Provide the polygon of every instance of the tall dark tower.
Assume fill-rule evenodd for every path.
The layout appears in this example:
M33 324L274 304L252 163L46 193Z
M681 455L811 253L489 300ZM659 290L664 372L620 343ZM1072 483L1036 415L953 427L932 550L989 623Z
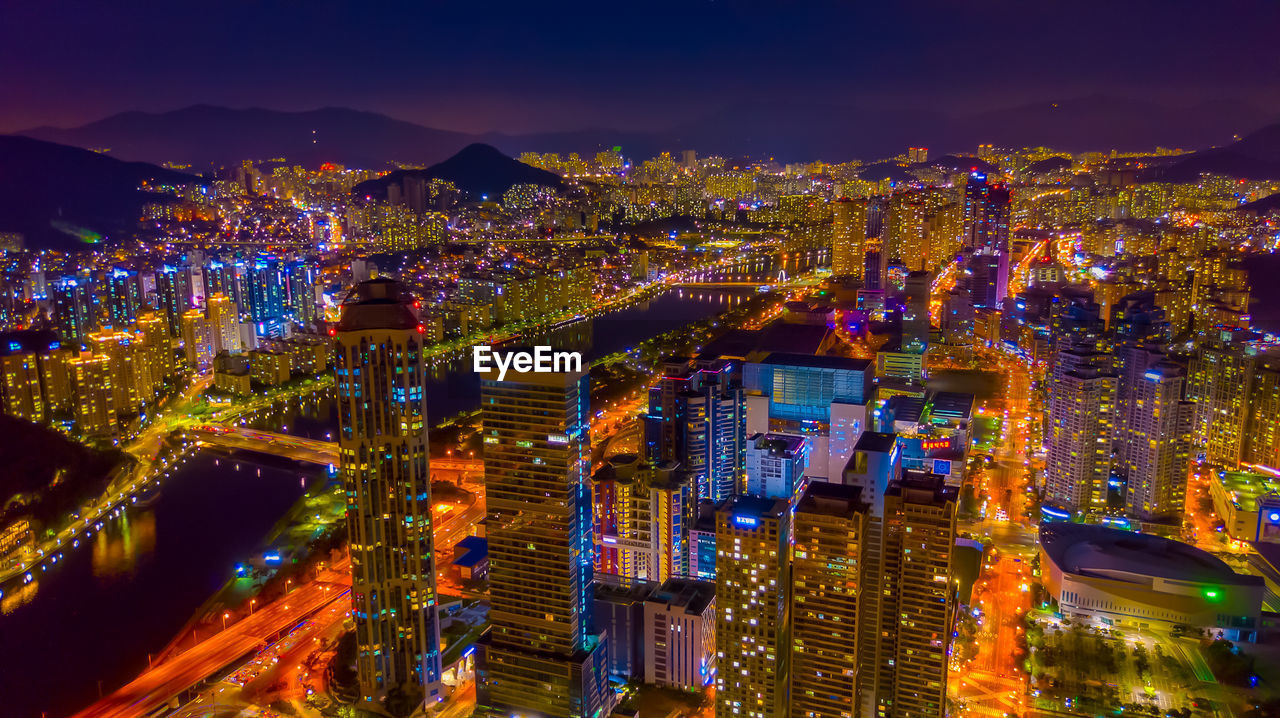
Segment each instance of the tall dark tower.
M358 648L357 661L361 700L370 703L382 700L389 690L405 684L421 685L425 697L438 696L441 674L428 451L423 331L412 308L413 298L404 286L387 278L360 282L344 302L337 330L336 380L339 402L341 471L346 489L352 572L352 598Z
M550 718L588 718L609 711L606 650L601 636L594 632L591 618L593 549L590 488L589 391L586 372L526 373L511 371L500 381L495 372L482 376L481 389L488 536L491 628L482 639L476 655L478 716L505 718L514 715Z

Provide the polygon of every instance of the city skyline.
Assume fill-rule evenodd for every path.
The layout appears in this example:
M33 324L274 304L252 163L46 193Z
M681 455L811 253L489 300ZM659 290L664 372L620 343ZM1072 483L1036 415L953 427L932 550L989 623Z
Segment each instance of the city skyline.
M696 2L645 6L284 3L92 7L58 2L5 9L0 40L6 98L0 136L0 701L4 718L1132 718L1280 717L1280 331L1280 60L1272 47L1280 6L1258 2L896 4Z

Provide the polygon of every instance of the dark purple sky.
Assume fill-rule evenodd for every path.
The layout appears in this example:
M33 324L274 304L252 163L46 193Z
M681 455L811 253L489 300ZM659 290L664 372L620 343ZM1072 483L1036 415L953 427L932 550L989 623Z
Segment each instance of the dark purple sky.
M1100 93L1177 104L1231 99L1280 113L1280 54L1275 43L1280 4L1271 0L1117 0L1078 2L1051 0L867 0L773 2L706 0L596 2L443 0L332 2L322 0L163 2L64 2L60 0L3 0L0 10L0 132L46 124L73 126L124 110L164 111L198 103L294 110L336 105L375 111L439 128L520 132L605 126L621 129L659 129L743 100L799 100L967 111Z

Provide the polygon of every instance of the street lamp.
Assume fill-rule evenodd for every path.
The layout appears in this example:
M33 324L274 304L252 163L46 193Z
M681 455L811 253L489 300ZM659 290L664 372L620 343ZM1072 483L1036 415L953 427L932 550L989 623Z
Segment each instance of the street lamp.
M229 612L225 612L222 616L222 628L225 632L227 618L229 618Z
M256 603L256 599L251 599L250 604L250 610L251 616L253 613L254 607Z

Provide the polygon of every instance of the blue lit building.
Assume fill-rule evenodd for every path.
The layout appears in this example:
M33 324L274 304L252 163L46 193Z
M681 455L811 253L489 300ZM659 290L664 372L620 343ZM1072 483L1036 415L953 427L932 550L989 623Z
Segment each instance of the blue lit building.
M743 477L745 456L745 411L740 375L736 363L728 360L698 361L671 359L666 362L664 374L649 390L649 412L643 419L645 456L651 461L676 461L692 475L698 500L721 501L737 494Z
M744 365L743 384L745 394L747 434L785 433L804 436L810 443L807 476L818 478L839 476L859 436L867 427L867 402L871 395L873 374L870 360L775 352Z

